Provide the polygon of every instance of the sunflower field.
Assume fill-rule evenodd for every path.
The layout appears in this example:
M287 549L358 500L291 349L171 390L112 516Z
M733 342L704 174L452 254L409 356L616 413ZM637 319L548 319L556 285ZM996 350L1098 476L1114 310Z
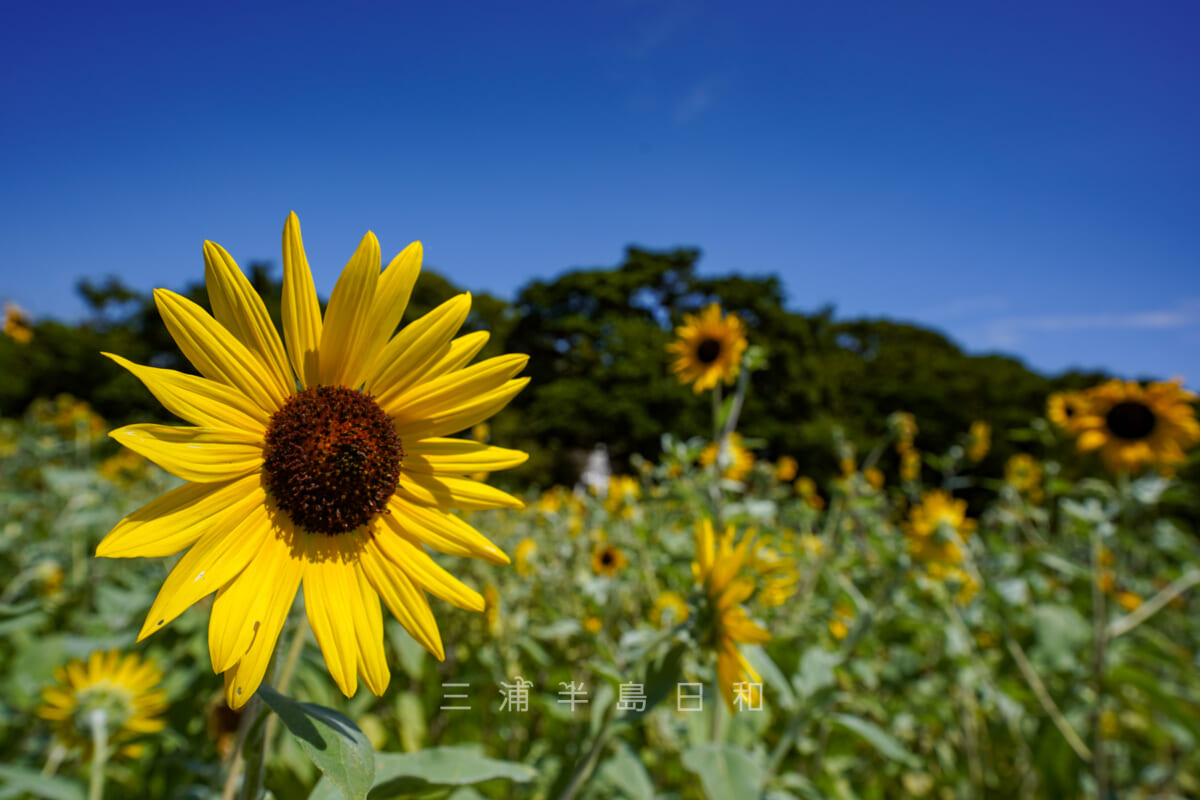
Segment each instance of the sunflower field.
M761 331L773 317L730 300L754 294L734 280L659 323L648 362L688 403L669 415L666 389L634 408L611 385L644 381L598 356L588 397L586 368L532 402L515 400L549 371L579 368L565 353L594 345L568 286L531 285L518 315L485 314L505 330L479 330L469 294L420 295L421 246L411 245L384 267L376 237L365 235L325 303L318 298L295 214L284 225L283 283L274 297L216 244L205 243L205 298L158 290L153 298L179 362L152 357L138 336L77 337L112 349L100 370L128 371L142 407L157 402L175 418L106 419L96 410L117 395L39 397L0 424L0 558L6 578L0 589L0 798L405 798L593 800L809 800L817 798L1184 798L1200 796L1200 503L1191 471L1200 437L1193 394L1178 382L1102 380L1037 395L1037 409L1009 407L967 422L898 405L872 419L853 419L856 400L837 393L846 419L813 426L774 404L784 370ZM609 452L598 435L534 451L515 429L535 430L539 402L582 430L613 413L629 424ZM3 328L10 361L56 333L9 309ZM507 349L549 335L554 359ZM647 351L635 329L612 324L605 335ZM634 308L636 292L593 301Z

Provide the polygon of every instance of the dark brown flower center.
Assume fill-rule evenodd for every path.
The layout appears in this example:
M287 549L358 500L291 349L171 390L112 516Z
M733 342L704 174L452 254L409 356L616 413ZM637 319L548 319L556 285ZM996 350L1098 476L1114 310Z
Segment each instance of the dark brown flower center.
M698 345L696 352L696 356L699 361L704 364L710 364L716 361L720 355L721 351L721 342L715 339L706 339Z
M340 386L318 386L292 396L271 418L265 439L264 476L267 487L277 504L297 526L309 532L333 535L352 531L383 511L396 488L404 451L389 418L369 395Z
M604 566L612 566L615 562L615 557L612 551L606 550L601 553L600 563Z
M1152 410L1142 402L1126 401L1114 405L1108 412L1106 416L1106 425L1113 435L1123 439L1132 440L1139 440L1148 436L1154 429L1156 422L1156 417Z

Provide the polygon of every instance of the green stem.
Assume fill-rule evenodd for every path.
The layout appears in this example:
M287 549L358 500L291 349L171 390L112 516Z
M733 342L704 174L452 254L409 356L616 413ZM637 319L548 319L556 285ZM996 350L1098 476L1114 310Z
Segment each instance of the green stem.
M93 751L91 769L89 780L88 800L102 800L104 794L105 770L108 757L107 714L103 709L94 709L88 713L88 721L92 737Z
M592 745L585 757L579 762L566 788L558 800L573 800L584 787L594 771L603 749L607 742L609 729L614 717L613 710L615 706L610 706L606 712L602 726L596 735Z

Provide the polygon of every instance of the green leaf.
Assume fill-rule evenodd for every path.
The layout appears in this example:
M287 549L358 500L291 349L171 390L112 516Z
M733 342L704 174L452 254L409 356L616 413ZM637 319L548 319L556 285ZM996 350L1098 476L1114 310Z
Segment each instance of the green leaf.
M1037 640L1036 653L1044 659L1053 670L1070 670L1076 663L1076 652L1091 640L1091 625L1080 613L1070 606L1040 604L1034 608L1032 621Z
M634 722L645 716L676 687L681 670L682 662L687 649L683 644L677 644L657 660L648 666L643 684L645 707L642 711L632 710L624 711L619 718L620 723L628 723Z
M307 754L331 783L338 788L347 800L360 800L366 797L374 780L376 769L375 756L372 746L365 736L350 719L331 709L311 704L298 702L281 694L268 685L263 683L258 690L258 695L269 708L276 713Z
M807 649L801 659L798 670L793 679L793 685L800 698L810 699L823 690L833 687L836 683L834 669L842 660L840 653L828 651L818 645Z
M796 705L796 699L791 686L775 662L761 645L742 645L742 652L750 663L762 678L765 685L769 686L776 692L782 708L789 711L794 709Z
M619 739L615 741L613 755L603 763L600 769L601 777L611 783L629 800L653 800L655 793L652 780L641 759L628 744Z
M909 766L915 766L920 763L917 758L906 750L899 741L874 723L856 716L846 714L836 713L829 716L833 722L854 733L871 745L879 754L885 757L905 764Z
M730 800L734 798L756 798L761 794L764 772L761 764L744 751L731 745L706 743L688 748L683 754L682 763L686 769L698 775L706 796L710 800Z
M478 747L457 745L431 748L413 753L376 753L376 782L369 794L370 800L383 800L424 792L435 787L465 786L496 779L503 779L524 783L538 778L538 771L527 765L486 757ZM338 795L328 779L324 777L314 789L308 800L338 800Z
M85 794L83 787L65 778L54 776L43 776L37 771L17 767L0 765L0 798L10 798L30 795L47 800L83 800Z
M389 639L398 654L401 667L410 678L420 679L425 665L427 652L423 646L414 639L397 623L393 620L388 620L385 629Z

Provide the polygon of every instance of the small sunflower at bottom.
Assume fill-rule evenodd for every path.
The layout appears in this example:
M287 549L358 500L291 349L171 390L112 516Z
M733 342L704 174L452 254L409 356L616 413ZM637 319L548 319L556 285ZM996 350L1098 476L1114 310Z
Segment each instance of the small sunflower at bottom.
M79 748L89 754L93 745L93 721L105 727L109 750L135 757L140 753L140 746L130 741L138 736L163 730L166 721L160 716L167 709L166 692L158 687L163 677L162 671L152 662L132 653L123 655L118 650L95 651L85 660L75 659L53 670L56 684L42 689L43 703L35 710L38 716L53 723L55 736L68 748Z

